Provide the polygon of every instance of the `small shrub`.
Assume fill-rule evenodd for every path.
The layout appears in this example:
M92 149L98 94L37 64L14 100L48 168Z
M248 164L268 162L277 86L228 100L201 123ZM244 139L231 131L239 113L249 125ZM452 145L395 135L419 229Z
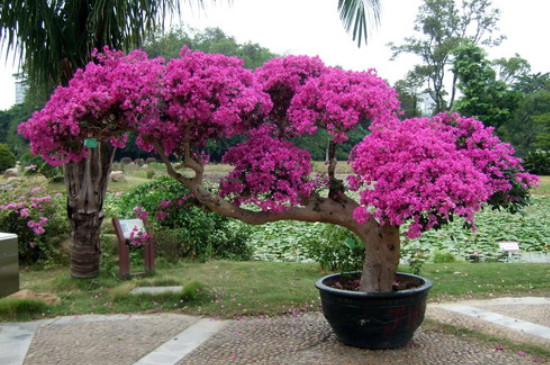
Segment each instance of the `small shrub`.
M146 160L147 165L148 164L155 163L157 162L157 159L153 157L148 157Z
M436 251L433 255L433 262L436 263L452 263L457 262L456 258L455 257L452 253L448 252Z
M245 229L233 229L230 225L231 219L212 212L206 212L194 206L194 200L188 196L189 192L185 187L171 177L164 176L140 185L126 193L121 197L114 215L129 218L137 207L147 212L155 231L171 230L172 239L172 246L177 245L173 242L179 242L179 250L182 256L186 256L203 262L213 257L245 260L251 258L251 251L246 244L249 231ZM170 247L172 253L176 248Z
M410 255L407 260L409 264L412 273L416 275L420 275L423 265L425 264L429 257L428 256L424 250L417 250L412 252L411 251Z
M193 281L184 286L181 292L181 299L185 302L189 303L190 302L194 303L206 301L210 299L210 293L209 289L205 285L198 281Z
M526 170L530 173L540 175L550 175L550 153L546 151L533 151L528 153L528 154L524 160L524 166Z
M156 172L152 169L148 169L146 175L147 179L152 179L154 177L155 173Z
M60 182L64 180L63 170L61 166L52 166L43 160L42 157L34 155L30 153L27 153L21 156L20 162L24 167L24 174L27 175L37 174L35 173L41 174L45 177L52 182Z
M132 159L129 157L124 157L122 158L121 158L120 162L125 165L127 165L131 163L132 163Z
M331 224L327 224L320 232L318 237L308 239L305 243L308 255L318 262L323 270L335 271L339 271L343 272L361 270L364 259L365 252L364 247L360 239L354 233L347 229Z
M135 164L141 167L142 166L145 164L145 160L142 158L136 158L134 161Z
M135 282L126 282L121 285L116 287L111 290L110 291L110 295L112 302L118 302L126 300L132 296L131 291L131 290L135 288L136 286Z
M48 305L41 301L28 299L14 298L4 298L0 300L0 321L23 321L35 318L45 313L49 307Z
M184 251L182 243L179 238L177 233L172 230L164 229L159 229L154 232L155 244L155 250L157 254L161 257L165 258L167 262L172 263L177 263L182 256Z
M66 257L61 253L60 244L68 235L69 227L65 212L65 201L61 194L51 196L41 188L35 188L30 190L14 189L0 192L0 201L9 203L0 206L0 226L2 231L18 234L19 259L22 264L50 263L55 264L65 261Z
M15 166L16 162L16 158L9 148L8 145L4 144L0 144L0 173L2 173L7 169Z

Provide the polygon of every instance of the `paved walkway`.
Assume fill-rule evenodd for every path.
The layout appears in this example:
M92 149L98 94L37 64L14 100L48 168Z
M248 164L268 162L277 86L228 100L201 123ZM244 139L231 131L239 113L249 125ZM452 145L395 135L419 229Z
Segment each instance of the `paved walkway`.
M88 364L115 365L252 364L299 364L364 365L401 364L405 365L454 364L530 364L550 359L534 359L532 355L510 351L504 346L487 345L467 336L459 337L446 334L433 321L452 324L508 339L515 343L532 343L550 348L550 298L500 298L500 299L429 305L426 316L430 321L419 329L411 343L400 349L371 351L349 347L338 343L321 313L311 313L295 316L268 318L249 318L241 320L224 321L173 314L91 316L61 317L25 323L0 323L0 365L35 364L83 365Z

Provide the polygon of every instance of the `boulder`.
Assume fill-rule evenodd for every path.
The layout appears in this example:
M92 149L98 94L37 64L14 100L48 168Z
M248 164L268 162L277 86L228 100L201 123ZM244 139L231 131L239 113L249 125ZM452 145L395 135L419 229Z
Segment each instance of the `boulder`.
M20 173L18 168L14 167L15 168L10 168L5 170L4 175L5 178L13 177L17 177L20 176Z
M13 189L13 186L9 184L4 184L0 183L0 191L10 190Z
M8 296L8 298L12 298L27 299L42 301L49 305L56 305L60 303L61 299L53 294L45 293L37 293L30 290L21 290L15 293Z
M22 180L16 177L12 177L14 176L7 178L7 181L6 179L7 184L16 184L22 181Z
M110 174L110 180L114 182L122 182L126 181L123 171L112 171Z

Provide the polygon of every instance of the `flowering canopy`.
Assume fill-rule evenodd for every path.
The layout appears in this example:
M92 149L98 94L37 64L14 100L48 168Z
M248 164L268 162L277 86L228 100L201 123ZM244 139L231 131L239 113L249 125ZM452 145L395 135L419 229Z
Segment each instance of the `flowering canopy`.
M78 162L87 156L87 150L82 143L85 138L95 138L108 141L118 147L125 147L126 132L135 129L138 123L147 123L149 118L157 119L156 114L158 99L154 97L158 93L160 74L163 60L159 59L148 60L146 52L136 50L126 56L121 52L105 49L103 54L94 52L95 61L88 64L84 70L79 69L66 87L61 86L57 88L43 109L33 114L32 118L19 126L19 133L31 141L31 151L35 154L41 154L47 162L53 165L60 165L70 161Z
M291 137L314 133L319 127L328 130L335 144L346 142L348 133L361 124L370 124L371 133L354 148L350 159L354 174L348 181L349 187L359 191L360 199L353 207L353 218L362 225L373 217L380 224L397 226L409 223L407 234L414 238L423 231L444 224L457 214L473 224L474 214L485 202L510 208L523 203L527 189L537 182L534 177L523 172L511 146L500 142L491 129L476 120L452 114L441 114L431 118L398 120L399 104L394 90L372 70L365 72L352 72L326 66L317 58L290 56L272 59L253 73L242 68L242 61L235 58L192 52L184 47L179 57L165 64L162 60L148 60L145 52L135 51L126 56L107 49L83 70L78 71L67 87L58 88L45 107L19 128L20 133L30 140L33 153L42 154L51 165L80 160L86 156L85 138L94 137L120 147L124 145L126 131L138 134L138 146L166 156L173 155L180 157L186 166L200 172L206 159L198 157L207 140L225 138L239 133L248 138L245 142L229 149L222 161L236 167L221 183L219 195L237 206L252 203L273 214L281 214L292 207L305 206L315 198L319 184L311 179L310 154L293 145Z
M409 237L418 237L422 231L439 226L449 221L455 215L464 217L467 222L473 224L474 214L485 203L496 195L505 195L507 201L520 199L514 186L518 182L523 192L536 182L536 178L523 172L519 159L512 155L513 151L510 145L502 143L492 133L493 129L484 127L481 122L453 114L441 114L431 118L416 118L372 128L372 133L356 146L352 153L351 162L355 175L350 177L350 183L356 189L362 188L360 195L361 207L355 209L354 216L359 222L365 222L371 215L384 224L401 225L410 219L414 220L406 233ZM502 201L495 201L495 205L502 205Z

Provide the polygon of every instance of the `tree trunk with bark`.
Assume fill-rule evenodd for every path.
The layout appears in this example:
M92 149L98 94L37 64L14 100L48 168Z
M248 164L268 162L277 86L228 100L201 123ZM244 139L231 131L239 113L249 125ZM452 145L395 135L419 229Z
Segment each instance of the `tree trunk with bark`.
M89 149L89 157L77 163L72 162L65 165L64 170L65 183L67 188L67 211L72 230L72 239L73 243L71 251L70 265L71 277L76 278L93 278L99 274L100 250L100 230L104 215L102 210L106 192L109 175L116 148L109 143L98 143L98 147Z
M392 291L400 258L400 237L399 226L384 225L382 226L377 223L375 229L362 229L357 233L362 240L365 246L365 260L363 264L363 268L360 285L360 290L367 292L388 292Z

